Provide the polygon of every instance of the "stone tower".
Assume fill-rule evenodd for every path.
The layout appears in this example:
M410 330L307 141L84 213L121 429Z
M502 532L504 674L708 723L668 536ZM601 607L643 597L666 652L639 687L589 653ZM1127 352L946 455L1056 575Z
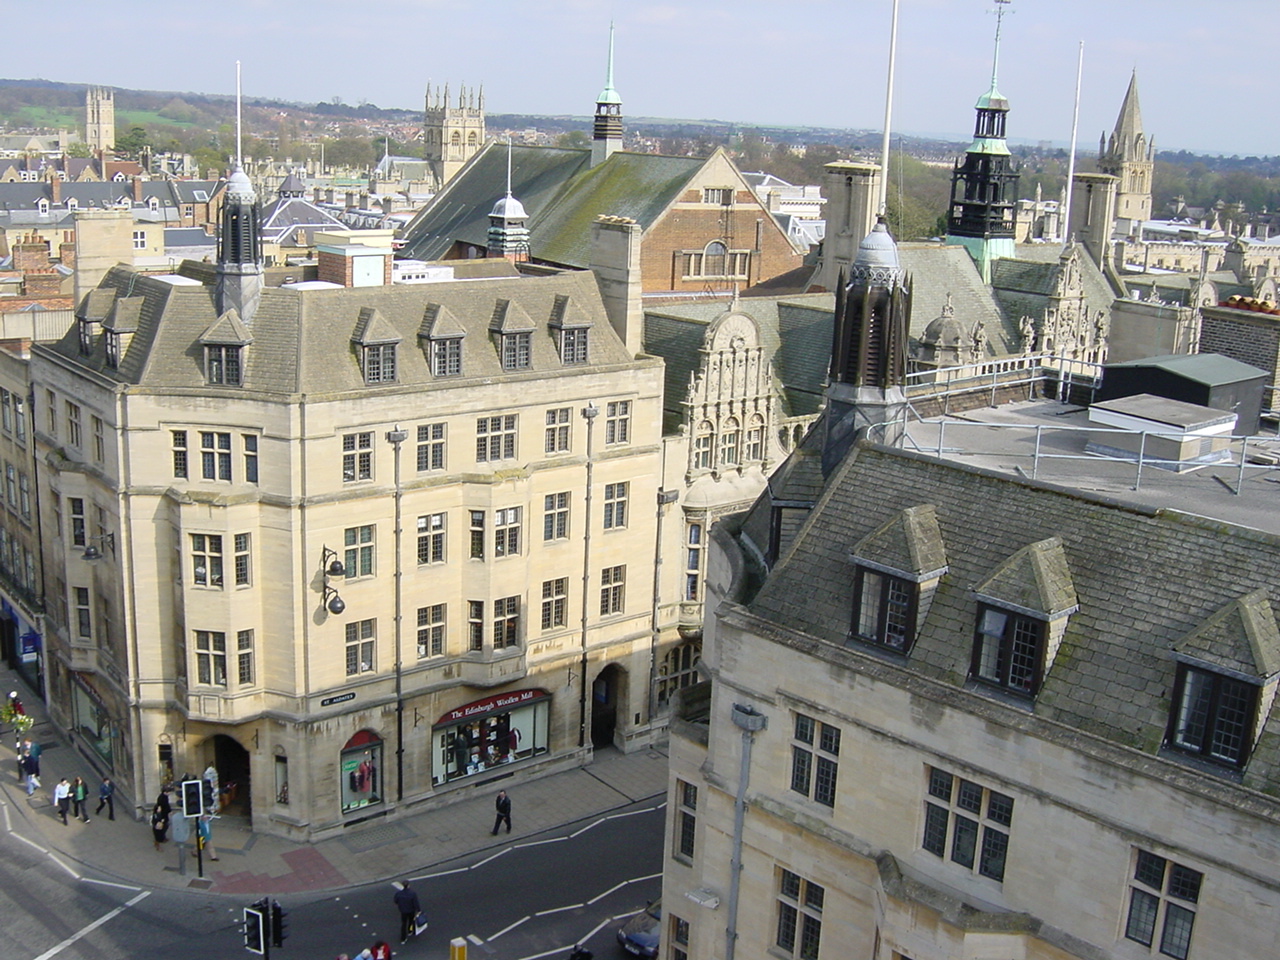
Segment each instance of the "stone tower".
M597 165L622 148L623 128L621 110L621 98L614 86L613 74L614 54L614 29L611 23L606 86L597 98L593 129L592 156L592 166Z
M1142 222L1151 218L1152 204L1152 179L1155 152L1154 142L1145 136L1142 125L1135 70L1131 78L1114 130L1108 139L1104 133L1100 141L1098 171L1116 177L1118 181L1117 188L1115 218L1115 233L1123 235L1138 234Z
M900 263L898 250L882 217L862 241L849 273L848 282L837 291L825 424L825 438L822 459L824 475L840 463L855 440L863 438L893 445L901 436L906 403L904 390L911 312L911 283Z
M424 125L424 159L428 161L435 177L437 188L444 186L483 145L486 139L484 97L483 88L475 89L461 88L454 103L447 83L442 90L437 88L434 94L429 84L425 96Z
M114 91L103 87L88 87L86 93L86 114L85 141L95 154L112 151L115 142Z
M996 259L1015 256L1015 230L1014 205L1017 177L1007 145L1005 129L1009 103L998 90L997 79L1001 19L1008 0L996 0L998 5L991 88L977 101L974 140L953 171L947 243L966 247L974 259L985 283L991 282L991 262Z

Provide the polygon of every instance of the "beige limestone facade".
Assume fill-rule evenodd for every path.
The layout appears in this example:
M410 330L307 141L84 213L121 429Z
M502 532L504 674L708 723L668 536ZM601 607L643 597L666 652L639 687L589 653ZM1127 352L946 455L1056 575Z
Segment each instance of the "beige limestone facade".
M679 531L678 510L662 502L661 361L629 353L609 323L590 273L339 290L267 289L253 321L214 313L209 289L181 278L148 278L112 270L68 337L34 349L30 374L40 413L31 428L42 470L40 500L46 569L66 573L49 582L50 709L142 808L170 780L216 765L228 810L249 816L254 830L302 838L323 836L365 819L457 798L497 777L532 775L589 760L593 745L640 746L660 728L656 676L675 635L677 570L668 585L654 573L662 526Z

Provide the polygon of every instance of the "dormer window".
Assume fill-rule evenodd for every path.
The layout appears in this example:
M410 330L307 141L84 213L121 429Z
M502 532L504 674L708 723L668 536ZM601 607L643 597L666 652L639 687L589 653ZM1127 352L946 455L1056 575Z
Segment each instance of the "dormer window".
M147 200L147 204L148 208L151 213L158 213L160 208L159 198L153 196Z
M114 331L106 331L104 338L104 345L107 365L113 369L118 368L120 357L120 334Z
M66 201L66 208L68 211L73 212L79 209L79 203L77 199L73 197L69 197Z
M853 633L859 639L884 646L902 653L907 653L915 639L917 585L907 579L864 567L858 567L855 576L853 619Z
M207 383L234 386L240 386L242 382L242 346L237 344L205 344L205 362Z
M430 345L432 374L436 377L449 377L461 375L462 337L432 340Z
M93 353L94 331L95 321L85 318L80 318L78 322L79 342L79 351L82 356L89 356Z
M1036 696L1043 678L1046 622L1020 613L980 603L973 653L971 673L975 678L1025 696Z
M40 215L46 215L49 213L50 205L48 200L44 198L40 198L37 202L37 210Z
M1169 745L1211 761L1239 768L1246 762L1252 744L1260 688L1257 684L1184 663L1179 663L1168 736Z
M366 385L370 384L394 382L396 378L396 343L379 343L363 346L363 366Z
M501 335L502 365L504 370L529 369L531 362L531 334L526 332L520 332Z
M560 353L562 364L575 364L586 363L588 359L588 338L589 330L584 328L567 328L560 331Z

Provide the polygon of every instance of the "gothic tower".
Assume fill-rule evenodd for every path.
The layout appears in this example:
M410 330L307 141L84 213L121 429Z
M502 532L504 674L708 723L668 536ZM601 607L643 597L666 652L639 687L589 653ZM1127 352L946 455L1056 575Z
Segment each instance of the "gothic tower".
M86 118L85 141L95 154L112 151L115 142L114 91L103 87L88 87L86 91Z
M962 160L957 161L953 173L947 243L965 245L976 262L984 282L991 283L991 261L1015 255L1014 201L1017 177L1006 142L1005 128L1009 104L997 88L997 77L1001 22L1008 0L996 0L997 23L991 87L977 102L974 140Z
M1104 133L1100 142L1098 171L1118 178L1114 232L1124 235L1137 234L1142 222L1151 218L1152 206L1152 179L1155 152L1154 141L1146 138L1142 126L1135 70L1132 76L1113 132L1108 141Z
M429 84L425 96L424 123L424 159L428 161L435 177L437 188L443 187L484 144L486 139L484 97L483 86L479 90L462 87L454 106L447 83L441 91L438 87L434 94Z
M823 473L829 473L843 458L855 439L864 438L892 444L900 438L906 403L904 388L910 324L911 284L900 263L897 247L882 216L869 234L861 241L846 284L838 287L825 418Z
M613 74L614 56L614 28L611 23L606 86L597 98L593 129L592 156L592 166L597 165L622 148L623 128L621 110L621 98L614 86Z

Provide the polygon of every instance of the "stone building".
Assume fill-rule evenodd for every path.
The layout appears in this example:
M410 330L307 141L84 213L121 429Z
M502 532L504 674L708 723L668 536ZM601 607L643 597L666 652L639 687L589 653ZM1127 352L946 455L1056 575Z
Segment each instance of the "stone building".
M423 132L424 156L434 178L434 189L438 190L450 181L462 168L486 143L484 89L460 87L455 101L447 83L442 90L438 88L433 92L429 84L425 96Z
M115 138L114 90L108 88L91 86L86 89L86 109L85 142L99 158L115 149Z
M1104 135L1099 144L1098 172L1117 177L1117 186L1114 233L1122 236L1140 234L1143 223L1152 217L1152 178L1155 154L1154 139L1148 139L1142 124L1135 69L1126 92L1115 126L1109 139Z
M673 597L678 570L654 580L659 534L673 520L661 468L662 363L626 347L589 272L520 276L408 285L264 284L254 191L238 169L228 189L214 288L180 275L146 277L115 267L83 302L75 329L58 342L33 346L30 369L45 581L48 694L51 713L139 805L172 778L214 762L225 784L228 811L248 815L255 831L310 838L412 804L448 802L499 774L533 775L589 759L593 744L645 744L657 726L658 672L675 637Z
M1270 955L1280 892L1280 716L1274 703L1280 671L1274 568L1280 560L1280 528L1261 491L1176 476L1133 490L1131 464L1082 484L1076 467L1051 484L1008 462L1063 410L1055 402L985 459L951 433L939 456L868 443L864 433L841 455L848 438L828 412L745 515L712 531L702 683L680 693L673 716L663 892L663 959L733 958L741 946L777 957L948 960L980 956L1086 960ZM882 318L864 313L861 337L892 344L874 331ZM894 379L890 363L872 385L887 397ZM930 443L928 429L910 439L915 450Z

